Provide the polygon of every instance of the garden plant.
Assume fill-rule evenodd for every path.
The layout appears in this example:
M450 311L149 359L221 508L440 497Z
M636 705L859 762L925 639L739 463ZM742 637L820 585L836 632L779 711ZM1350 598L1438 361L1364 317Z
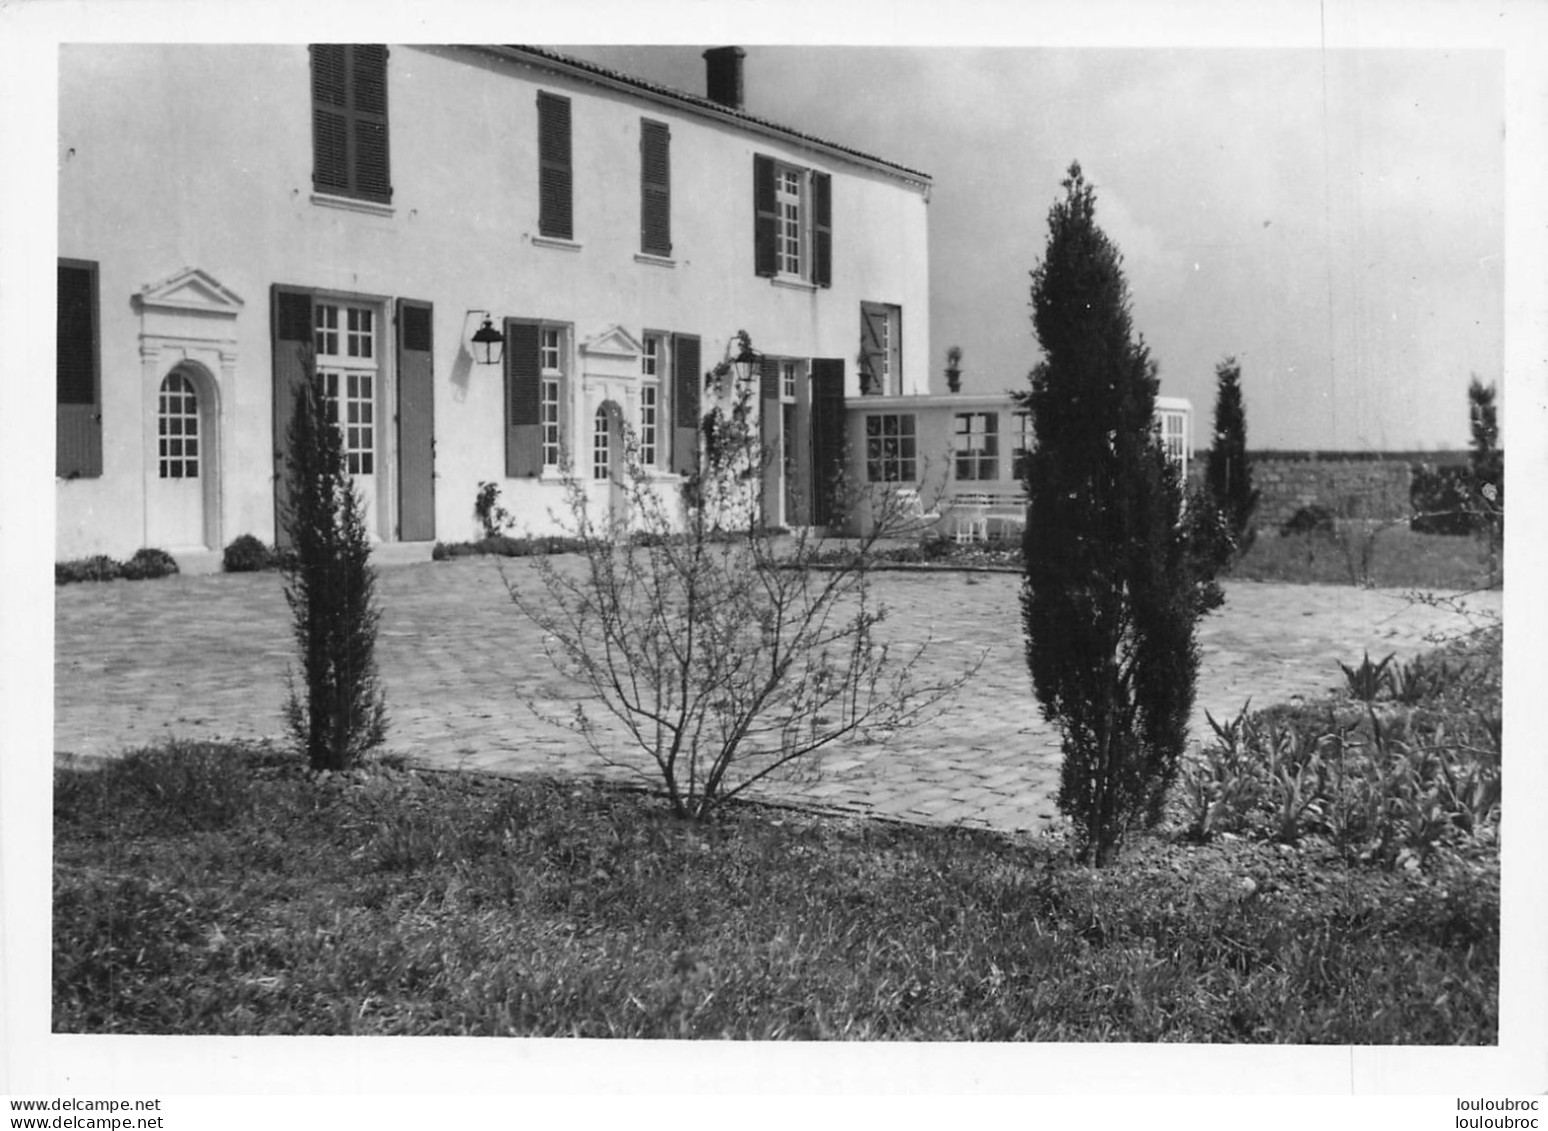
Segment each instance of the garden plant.
M1260 493L1253 487L1250 463L1247 456L1247 427L1240 380L1242 370L1234 357L1226 357L1216 368L1217 389L1213 437L1205 468L1205 488L1209 501L1224 517L1236 554L1245 553L1255 539L1256 531L1252 521Z
M1033 323L1044 357L1031 374L1031 389L1019 399L1032 413L1036 444L1023 465L1029 506L1022 605L1028 665L1044 716L1061 729L1064 755L1058 804L1078 828L1083 858L1101 867L1113 862L1130 828L1157 823L1185 745L1198 663L1195 624L1221 597L1182 520L1182 485L1153 426L1157 367L1133 329L1119 252L1095 222L1095 191L1074 163L1064 184L1066 195L1051 210L1046 257L1032 274Z
M286 713L290 733L314 770L347 770L386 739L385 695L378 676L375 651L380 614L361 497L348 472L341 432L319 375L308 366L308 377L297 385L289 430L288 495L283 518L293 549L284 562L284 593L291 612L301 671L300 691L291 673Z
M918 720L973 676L973 669L942 674L930 669L927 643L899 656L876 635L888 612L874 600L869 567L877 543L908 527L908 517L891 489L874 493L869 533L846 541L844 554L814 569L828 540L820 530L782 533L767 526L759 504L760 475L773 455L760 443L751 381L734 379L727 361L706 376L706 390L715 403L703 417L701 462L677 494L662 489L640 461L636 436L625 434L624 506L599 517L584 480L566 470L566 535L580 559L536 555L536 584L507 575L510 599L540 630L555 664L592 692L594 708L579 707L567 722L604 760L619 761L618 744L646 757L647 773L664 789L674 814L701 819L771 774L794 768L844 738L881 739ZM622 731L601 725L608 715Z

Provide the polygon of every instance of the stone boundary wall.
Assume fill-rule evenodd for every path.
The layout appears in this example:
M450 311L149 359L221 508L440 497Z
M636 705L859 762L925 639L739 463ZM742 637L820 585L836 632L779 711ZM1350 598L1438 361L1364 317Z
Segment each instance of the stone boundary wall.
M1395 520L1406 520L1411 514L1412 465L1407 459L1292 459L1253 457L1250 462L1253 484L1261 493L1255 521L1260 531L1276 531L1300 508L1314 504L1327 507L1343 517Z

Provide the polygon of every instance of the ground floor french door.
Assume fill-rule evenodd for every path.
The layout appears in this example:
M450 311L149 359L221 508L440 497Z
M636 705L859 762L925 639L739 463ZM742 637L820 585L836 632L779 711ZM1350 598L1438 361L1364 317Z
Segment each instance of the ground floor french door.
M192 375L176 368L163 379L159 388L156 411L157 446L154 473L150 478L147 502L146 544L153 547L184 549L207 547L205 494L208 472L207 412Z

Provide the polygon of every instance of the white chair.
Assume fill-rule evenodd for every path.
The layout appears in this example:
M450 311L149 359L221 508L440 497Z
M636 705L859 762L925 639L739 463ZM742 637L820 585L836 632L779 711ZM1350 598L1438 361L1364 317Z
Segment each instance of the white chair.
M979 493L962 493L953 497L950 509L951 525L955 541L960 544L988 540L988 515L990 504L987 495Z

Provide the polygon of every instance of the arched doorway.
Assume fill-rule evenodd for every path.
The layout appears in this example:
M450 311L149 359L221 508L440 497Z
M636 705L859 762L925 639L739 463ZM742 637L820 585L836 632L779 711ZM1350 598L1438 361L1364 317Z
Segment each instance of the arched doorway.
M210 549L210 533L215 502L214 384L201 366L184 361L165 375L158 389L155 410L156 443L149 472L146 525L146 545L167 549Z
M600 405L595 415L592 454L592 477L594 481L607 483L606 500L606 520L610 526L621 528L627 521L627 487L624 454L624 436L622 412L616 402L609 400Z

